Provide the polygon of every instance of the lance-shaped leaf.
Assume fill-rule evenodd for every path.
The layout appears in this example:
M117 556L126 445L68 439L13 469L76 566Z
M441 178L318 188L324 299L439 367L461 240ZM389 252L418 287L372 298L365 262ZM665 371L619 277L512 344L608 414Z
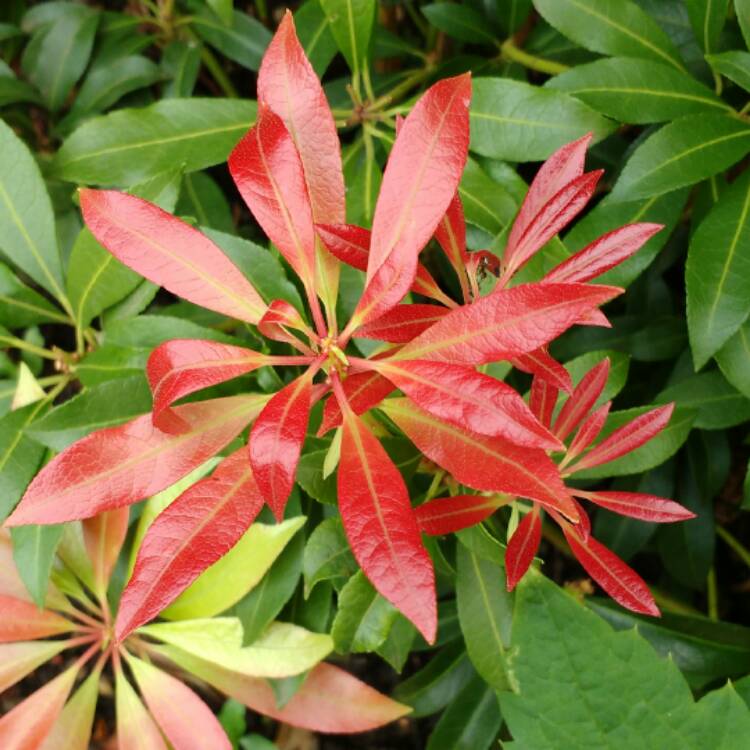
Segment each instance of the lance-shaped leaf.
M600 237L551 270L544 278L543 282L566 283L582 283L597 277L630 257L655 234L665 227L661 224L649 223L639 223L622 226Z
M39 750L89 750L98 694L100 675L100 669L96 668L86 679L75 692L72 697L66 704L50 732Z
M125 507L102 513L83 521L82 525L84 540L89 559L92 564L95 585L101 594L105 594L114 567L125 539L128 530L129 516L129 508Z
M572 392L572 383L569 374L565 368L552 357L548 353L545 348L540 348L532 352L514 358L510 361L516 368L533 375L538 379L545 381L555 389L564 391L568 393Z
M504 258L506 264L510 264L522 239L527 233L534 220L551 199L573 180L581 176L583 172L586 151L593 135L590 133L559 148L545 161L536 174L525 197L509 235Z
M644 521L666 523L687 520L696 517L694 513L681 505L671 500L653 495L633 492L613 491L590 492L574 489L573 494L621 515L637 518Z
M394 359L428 359L475 365L511 358L533 351L548 343L577 322L588 312L618 295L621 290L610 287L575 284L526 284L498 291L473 303L454 310L394 355Z
M428 304L405 304L395 306L375 320L360 327L354 335L358 338L366 338L393 343L407 343L422 333L441 319L450 311L446 308Z
M515 271L523 265L545 244L560 231L582 210L593 194L597 184L603 173L603 169L583 174L566 185L546 203L530 222L524 233L519 237L516 244L508 247L503 257L505 279L509 278Z
M258 414L267 397L258 395L242 395L177 406L174 411L187 426L187 431L174 435L159 431L152 424L150 415L145 415L123 425L94 432L56 456L34 479L21 502L5 525L13 526L35 523L56 523L93 516L100 512L132 503L153 495L171 485L223 448Z
M228 695L243 703L256 712L288 724L317 732L332 733L353 733L371 730L395 720L410 712L410 708L383 695L341 669L330 664L322 663L313 668L301 686L283 707L279 707L273 690L267 681L239 674L211 664L204 660L173 647L156 647L158 652Z
M545 426L551 426L551 422L554 410L559 396L559 392L558 388L551 384L547 379L535 376L532 381L529 398L529 407L540 423Z
M2 741L3 750L37 750L48 734L62 709L75 680L78 669L74 665L56 677L17 705L0 719L0 737Z
M378 592L410 619L429 643L434 641L437 625L437 607L434 576L431 560L421 541L419 531L403 478L381 445L358 416L344 405L343 433L338 474L338 498L343 525L356 559Z
M415 513L420 530L424 533L434 536L452 533L475 525L482 522L496 511L500 507L506 504L507 500L501 496L465 495L459 495L451 497L437 498L417 507Z
M435 237L452 265L461 283L465 285L465 267L468 257L466 246L466 226L462 203L458 191L454 196L445 214L436 228Z
M256 124L235 147L228 160L229 170L241 195L265 233L279 249L309 291L315 290L315 239L311 207L301 160L293 139L283 120L269 108L261 106Z
M4 691L20 680L39 666L66 648L67 644L63 639L53 641L35 641L0 644L0 692Z
M585 449L589 447L600 433L605 423L611 407L611 400L602 405L588 416L582 423L575 435L568 449L566 458L569 461L582 453Z
M577 462L572 470L577 471L587 468L591 468L614 460L634 450L649 441L665 428L669 421L674 410L674 402L664 406L658 407L645 413L619 428L597 445Z
M512 591L524 575L530 566L537 552L541 540L542 524L538 509L534 506L531 512L527 513L519 524L508 543L505 554L506 586L508 591Z
M147 374L153 395L153 419L156 424L160 415L177 400L194 392L250 372L264 364L266 357L249 349L208 340L190 339L174 339L159 345L152 352L147 363Z
M520 445L549 450L560 450L563 446L547 429L540 424L524 401L515 390L500 380L478 372L471 367L443 362L374 360L366 364L388 379L421 408L433 415L463 429L485 436L498 436Z
M414 107L401 128L389 158L374 215L367 274L367 286L349 324L350 330L378 317L402 298L415 278L418 254L431 237L454 196L466 161L469 137L468 107L471 94L471 79L466 75L445 79L432 86Z
M343 262L361 271L367 271L371 234L369 230L353 225L343 224L341 225L316 225L316 231L325 245L333 255ZM422 263L418 263L416 276L411 286L412 291L450 306L452 302L440 289L432 276Z
M115 676L116 711L117 729L118 750L167 750L167 747L156 724L133 688L124 676L122 669L117 669Z
M119 260L151 281L193 303L243 321L257 323L265 309L265 304L257 292L237 268L214 243L194 228L145 200L118 191L83 189L80 193L80 202L85 222L97 240Z
M139 549L133 573L122 596L115 627L116 637L121 640L137 627L153 618L166 607L206 569L226 554L240 539L262 508L263 500L255 483L247 454L241 449L222 461L211 477L203 479L191 487L161 513L149 528Z
M184 683L152 665L134 657L130 657L128 661L148 708L172 746L182 750L231 750L232 745L221 725L209 707Z
M573 553L586 571L607 593L613 599L627 609L651 616L659 616L660 612L646 584L641 577L610 550L590 536L584 541L569 524L563 524L563 531Z
M349 406L354 413L359 415L368 411L379 403L390 393L394 390L394 385L375 371L369 372L356 373L347 377L342 384ZM342 415L340 407L336 398L332 396L327 401L324 407L321 425L318 431L318 436L322 436L332 429L341 425L342 421Z
M303 332L310 337L311 332L298 311L288 302L284 300L273 300L258 325L258 330L265 337L276 341L285 342L297 347L297 341L287 329Z
M272 397L258 417L251 431L249 447L251 464L258 488L278 520L283 519L285 505L294 484L295 475L310 416L313 370L312 368Z
M412 405L405 399L389 399L380 407L425 455L451 473L458 482L481 491L503 492L531 499L560 512L575 522L579 519L572 499L563 484L555 465L542 450L517 446L502 438L481 436L448 424Z
M553 432L560 440L565 440L584 418L599 398L606 384L609 375L610 365L609 359L606 358L586 373L563 405L554 423Z
M40 609L31 602L0 594L0 609L2 616L0 623L0 643L7 643L32 640L60 634L74 629L72 623L60 615L50 610Z

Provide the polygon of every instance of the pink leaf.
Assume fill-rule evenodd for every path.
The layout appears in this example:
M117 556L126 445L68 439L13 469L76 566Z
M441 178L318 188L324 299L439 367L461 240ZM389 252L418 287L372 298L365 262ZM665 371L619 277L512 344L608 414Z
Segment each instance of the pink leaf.
M545 348L540 348L534 351L521 355L510 361L514 367L547 382L556 389L568 393L572 392L572 383L569 374L565 368L548 354Z
M391 382L376 372L363 372L350 375L341 383L351 411L358 415L368 411L382 401L394 388ZM318 436L322 436L342 423L342 414L336 397L330 397L325 405L321 425L318 431Z
M386 312L379 318L359 328L355 334L355 338L365 338L395 343L407 343L440 320L450 311L446 308L428 304L403 304L394 307Z
M434 499L415 508L415 515L421 532L433 536L449 534L481 523L505 503L497 497L490 497L479 495L459 495L455 496Z
M696 517L694 513L675 502L671 500L652 495L632 492L612 491L589 492L573 489L572 493L621 515L637 518L644 521L665 523L686 520Z
M101 513L84 520L82 524L85 545L93 570L95 584L102 595L106 594L106 590L113 570L128 531L129 513L129 507L124 507Z
M73 624L63 617L49 610L41 610L31 602L0 594L0 611L3 615L0 619L0 643L12 643L22 641L29 641L68 632L74 629Z
M531 565L540 545L542 529L542 523L538 510L535 505L531 512L527 513L521 521L509 541L505 552L506 586L508 591L512 591Z
M610 360L606 358L586 373L562 407L554 425L553 432L561 440L565 440L577 425L583 420L600 396L609 378Z

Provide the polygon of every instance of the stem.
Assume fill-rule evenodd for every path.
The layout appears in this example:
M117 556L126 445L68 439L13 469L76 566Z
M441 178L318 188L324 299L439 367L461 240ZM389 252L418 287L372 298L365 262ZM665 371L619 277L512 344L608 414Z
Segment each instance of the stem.
M266 364L273 366L290 366L309 365L316 359L315 356L285 356L269 355L266 359Z
M325 338L327 334L327 329L318 297L314 289L306 289L307 298L311 310L317 333L321 338Z
M433 477L430 487L429 487L425 496L425 502L427 502L435 497L439 490L446 473L443 469L437 471Z
M712 620L717 621L719 620L718 609L718 595L717 582L715 568L712 566L708 573L707 580L708 610L708 617Z
M740 558L749 568L750 566L750 551L745 547L729 532L724 528L720 526L716 526L716 534L721 537L724 541Z
M57 359L57 355L53 352L47 349L32 344L14 336L10 336L0 335L0 343L11 347L27 351L31 353L46 359L55 360Z
M388 93L375 100L368 109L368 112L375 112L380 110L384 107L393 103L394 100L399 98L407 93L413 88L422 83L432 73L432 67L430 66L418 70L407 76L402 82L397 85Z
M536 56L526 52L515 45L511 37L501 45L501 54L504 59L518 63L529 69L551 75L557 75L569 69L567 65Z

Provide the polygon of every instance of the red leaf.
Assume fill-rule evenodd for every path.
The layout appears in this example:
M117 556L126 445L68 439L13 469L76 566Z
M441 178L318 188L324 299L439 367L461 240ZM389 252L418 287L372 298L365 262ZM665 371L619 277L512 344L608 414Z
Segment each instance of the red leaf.
M568 449L566 456L566 461L570 461L581 453L594 441L601 431L605 423L611 407L611 401L604 404L589 415L582 423L572 441Z
M224 730L212 711L197 694L181 681L148 663L131 657L129 662L148 709L173 747L182 750L231 750L232 746Z
M341 383L351 410L358 415L366 412L382 401L394 388L390 381L375 372L364 372L350 375ZM322 436L342 423L342 414L336 397L330 397L325 405L321 425L318 431L318 436Z
M517 446L502 438L481 436L447 424L408 403L406 399L389 399L380 407L427 457L451 473L458 482L480 491L502 492L531 499L560 512L573 521L578 521L578 515L569 492L564 486L554 463L542 450Z
M604 360L592 368L586 373L562 407L554 424L553 433L561 440L565 440L577 425L583 420L600 396L607 382L610 366L609 358L605 358Z
M569 374L565 368L547 353L543 347L515 358L511 362L514 367L530 374L534 375L538 378L547 382L556 389L569 393L572 393L572 383Z
M609 596L624 607L634 612L659 617L660 613L646 584L640 576L612 552L592 537L584 542L573 529L565 523L562 528L566 538L575 556L589 575L606 591Z
M58 523L87 517L144 499L170 486L226 446L259 412L266 400L266 396L242 395L182 405L174 408L176 415L188 425L188 431L177 435L161 432L153 426L150 415L145 415L122 425L97 431L83 438L56 456L33 480L20 503L5 524L11 526L35 523Z
M251 466L260 492L279 521L283 519L285 506L293 486L301 451L306 435L311 406L312 382L315 370L311 368L302 375L273 396L258 417L251 431L249 445Z
M379 442L351 410L345 410L341 454L338 472L338 495L340 512L345 531L356 559L375 588L413 623L429 643L434 642L437 626L437 606L432 562L421 541L419 531L403 478Z
M551 426L551 421L558 397L558 389L550 384L547 380L535 376L532 381L529 399L529 408L541 424L547 427Z
M542 524L537 507L535 505L531 512L527 513L521 521L509 541L505 553L506 587L509 592L513 590L529 568L538 550L540 544L542 531Z
M205 570L222 557L236 544L261 510L263 499L254 480L247 454L242 448L223 460L211 477L203 479L188 489L158 516L148 530L139 549L132 575L123 593L115 627L117 639L121 641L131 632L160 613Z
M445 214L436 228L435 237L452 265L463 286L466 282L465 268L468 257L466 246L466 227L463 209L459 194L456 192Z
M73 624L63 617L49 610L41 610L33 603L12 597L0 594L0 611L3 615L0 619L0 643L10 643L22 641L27 641L59 634L73 630Z
M441 362L376 360L367 362L368 366L387 378L423 410L461 428L481 435L501 437L519 445L543 449L560 450L564 447L538 421L518 393L504 382L478 372L470 367Z
M245 348L208 340L176 339L162 343L153 350L147 363L147 374L154 400L153 417L155 423L159 423L159 416L177 400L197 391L226 381L250 372L263 365L267 358L263 355Z
M301 159L294 142L282 119L269 108L260 106L256 124L242 139L229 156L228 164L231 175L241 195L265 233L277 247L302 281L309 294L315 289L315 240L311 206Z
M632 255L656 233L662 229L664 225L648 223L626 225L610 232L599 238L550 271L542 281L547 282L585 282L597 277L613 267L621 263Z
M257 323L266 307L259 294L236 267L217 246L201 233L184 222L146 201L117 191L81 189L79 193L84 220L96 239L116 258L146 278L190 302L246 322Z
M508 246L503 258L505 268L503 279L507 280L514 272L524 264L553 237L557 234L582 210L593 194L597 184L603 173L602 169L575 178L550 199L531 221L516 245Z
M361 325L377 318L401 300L415 278L418 254L430 239L454 196L466 161L469 141L469 122L468 109L471 93L471 80L468 73L454 78L444 79L435 84L422 96L406 119L397 137L388 161L374 215L367 274L367 286L347 328L349 333Z
M449 312L447 308L429 304L405 304L394 307L377 319L359 328L355 334L355 338L365 338L395 343L407 343L440 320Z
M88 556L91 561L94 575L94 581L100 594L105 595L112 571L116 563L128 530L129 516L129 507L125 507L102 513L83 521L82 526L85 546Z
M578 461L571 471L577 471L607 463L638 448L653 438L667 426L674 409L674 402L651 410L617 429Z
M258 324L258 330L263 336L276 341L291 343L295 347L298 340L285 329L290 329L302 332L309 337L312 333L298 311L289 303L283 300L274 300L270 304L265 314Z
M434 536L449 534L479 524L491 515L506 503L497 497L490 497L479 495L460 495L452 497L437 498L415 508L415 515L421 532Z
M546 160L537 173L531 184L509 235L505 253L505 262L509 265L524 235L528 233L530 226L537 216L553 197L568 184L583 173L585 154L592 137L591 133L561 147Z
M619 294L620 290L611 287L579 285L526 284L498 291L471 304L454 310L393 356L399 359L427 359L474 365L512 358L531 352L548 343L577 322L585 313Z
M581 490L573 489L574 494L621 515L632 517L651 522L673 522L695 518L695 514L681 505L671 500L652 495L639 493L615 491L597 492L586 492Z

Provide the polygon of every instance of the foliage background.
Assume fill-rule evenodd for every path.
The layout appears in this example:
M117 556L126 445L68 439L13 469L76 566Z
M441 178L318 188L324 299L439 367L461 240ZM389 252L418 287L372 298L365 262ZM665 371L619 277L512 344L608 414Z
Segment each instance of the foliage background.
M476 0L433 3L356 0L310 0L292 7L300 38L325 86L343 138L348 221L368 225L396 121L425 85L469 69L474 75L471 158L461 186L472 249L499 249L536 165L560 145L593 130L596 139L587 166L607 169L596 204L566 235L550 243L529 278L608 229L630 221L656 221L668 227L604 281L627 287L627 293L608 308L612 329L581 328L563 338L552 352L576 374L608 353L614 363L610 386L617 410L674 400L678 411L665 435L598 475L617 489L648 491L677 499L697 514L696 520L661 528L598 510L593 533L647 577L665 614L659 622L645 622L591 596L586 611L536 575L512 601L501 587L505 516L455 542L433 544L442 587L440 643L432 652L355 571L333 513L334 484L319 477L328 442L311 437L300 468L297 504L310 518L266 576L265 584L235 607L249 638L276 616L331 632L341 654L377 652L348 662L414 708L418 720L337 746L489 747L499 732L518 749L598 744L603 726L623 724L662 747L731 747L750 718L731 687L715 691L730 677L741 695L750 696L750 642L748 594L750 481L747 438L750 415L750 139L750 1L734 0ZM7 348L0 361L0 518L8 515L46 456L93 430L149 411L150 400L142 369L151 347L171 337L256 341L253 332L170 296L119 264L82 229L75 186L112 186L142 195L207 229L265 296L301 305L298 291L233 190L223 161L255 116L255 72L284 6L277 3L206 0L87 3L7 1L0 9L0 220L0 343ZM45 588L61 530L49 527L14 535L16 561L27 584L37 594ZM589 592L561 539L547 531L543 572L580 596ZM500 684L483 652L493 636L514 654L515 685ZM416 473L416 458L404 441L393 448L416 494L428 492L430 476ZM456 284L441 255L428 249L424 260L447 290ZM362 285L356 271L345 275L343 305L351 311ZM31 160L14 141L13 131L28 145L41 169L50 198L40 192ZM269 369L251 377L262 391L279 387ZM673 725L661 726L649 705L673 712ZM243 717L229 706L224 720L242 734ZM607 736L613 747L631 747L635 736ZM478 594L486 585L493 594L490 608L478 606ZM15 217L5 196L18 195L25 212ZM336 565L321 565L325 550L340 552ZM694 706L685 681L703 699ZM721 718L736 734L721 734Z

